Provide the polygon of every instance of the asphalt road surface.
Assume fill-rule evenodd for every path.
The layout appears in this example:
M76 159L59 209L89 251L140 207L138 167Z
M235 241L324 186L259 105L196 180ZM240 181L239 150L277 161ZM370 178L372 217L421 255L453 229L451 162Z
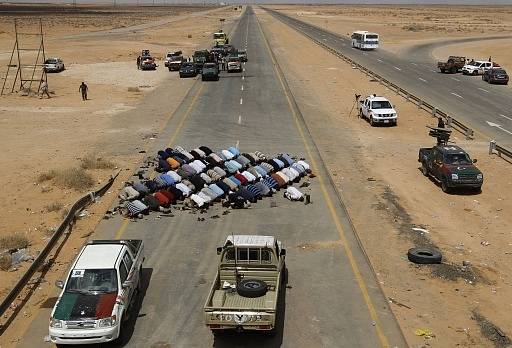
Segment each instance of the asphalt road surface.
M235 28L231 41L237 48L247 48L249 61L243 73L222 74L219 82L195 82L186 98L171 118L164 132L159 136L154 150L178 144L186 148L208 145L216 150L237 144L242 151L260 150L269 154L285 152L305 157L312 165L317 177L310 179L311 185L303 190L311 194L312 204L286 201L279 192L272 198L265 198L248 209L231 211L223 216L224 209L218 203L203 214L175 210L172 217L157 218L156 212L137 222L115 218L102 221L94 235L96 239L119 238L139 238L145 241L146 256L143 278L144 290L132 319L124 329L122 346L133 347L349 347L407 347L402 334L353 231L349 220L296 106L275 66L255 14L249 6ZM232 234L265 234L278 236L286 246L289 281L278 318L278 335L273 338L255 334L228 334L215 339L203 323L202 308L216 271L216 247L223 243L227 235ZM42 338L46 335L50 309L41 309L30 328L21 339L19 347L47 347ZM204 217L206 221L198 221L198 217Z
M481 80L481 76L465 76L461 74L442 74L436 70L437 66L435 62L431 61L430 53L436 44L421 45L413 54L399 56L382 50L368 51L362 51L351 47L350 38L333 33L284 14L278 11L267 9L277 18L294 28L307 34L335 49L369 69L375 72L421 98L478 131L490 139L494 139L502 146L512 149L512 94L507 87L500 85L491 85ZM468 41L474 41L474 38L449 42L454 43Z

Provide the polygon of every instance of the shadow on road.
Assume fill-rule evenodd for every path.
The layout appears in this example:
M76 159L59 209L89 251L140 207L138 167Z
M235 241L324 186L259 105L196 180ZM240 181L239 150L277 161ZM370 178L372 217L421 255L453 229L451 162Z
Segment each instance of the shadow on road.
M282 346L285 318L286 296L286 292L287 288L285 284L283 284L279 297L279 304L277 309L276 326L276 332L274 336L271 336L263 332L248 332L238 333L233 331L220 334L214 338L213 347L219 348L240 346L245 348L258 347L273 348Z

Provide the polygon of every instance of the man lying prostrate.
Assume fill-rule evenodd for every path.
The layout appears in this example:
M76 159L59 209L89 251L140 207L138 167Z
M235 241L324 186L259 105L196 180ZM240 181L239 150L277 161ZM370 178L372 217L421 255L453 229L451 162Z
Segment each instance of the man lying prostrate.
M287 188L284 193L284 197L292 201L302 201L304 198L304 194L294 187L292 186L291 186Z

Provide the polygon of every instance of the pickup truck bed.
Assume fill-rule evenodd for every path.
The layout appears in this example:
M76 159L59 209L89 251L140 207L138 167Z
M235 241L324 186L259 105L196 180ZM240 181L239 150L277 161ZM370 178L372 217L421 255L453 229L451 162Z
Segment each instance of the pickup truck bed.
M250 298L241 296L235 291L229 290L215 290L212 300L213 307L220 310L234 309L233 310L239 309L252 310L273 310L275 307L276 295L276 291L269 291L263 296L255 298Z

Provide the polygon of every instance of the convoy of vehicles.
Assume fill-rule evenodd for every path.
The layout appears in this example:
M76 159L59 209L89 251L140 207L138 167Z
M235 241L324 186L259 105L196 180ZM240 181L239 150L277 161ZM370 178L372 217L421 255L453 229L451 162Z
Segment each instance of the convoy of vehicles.
M122 328L122 324L128 317L131 307L140 288L142 269L142 264L144 260L144 246L142 240L93 240L84 246L73 263L67 277L66 281L59 281L55 283L62 290L51 314L49 328L49 337L52 342L58 344L95 344L113 341L119 338Z
M65 67L63 62L62 59L58 58L49 58L45 60L44 64L44 68L45 72L49 73L56 72L60 72L65 70Z
M467 62L467 60L465 57L457 56L449 56L447 62L438 62L437 65L439 70L443 73L456 73L461 71L461 70Z
M397 113L393 106L388 99L380 96L372 95L367 97L363 100L359 101L359 114L361 118L365 118L369 121L371 126L374 126L378 124L382 124L397 125Z
M205 325L211 330L214 335L230 330L239 332L244 331L261 331L273 334L276 329L276 316L281 292L286 284L287 272L285 261L286 251L283 247L281 242L272 236L246 235L229 235L223 246L216 248L219 259L218 269L204 306Z
M507 73L504 69L500 68L495 68L493 69L488 69L482 76L482 80L487 82L491 84L502 84L507 85L509 81L509 77Z
M351 43L352 47L357 48L363 50L373 50L378 48L379 44L379 36L377 33L373 33L366 31L355 31L351 36Z

